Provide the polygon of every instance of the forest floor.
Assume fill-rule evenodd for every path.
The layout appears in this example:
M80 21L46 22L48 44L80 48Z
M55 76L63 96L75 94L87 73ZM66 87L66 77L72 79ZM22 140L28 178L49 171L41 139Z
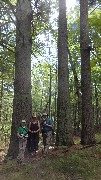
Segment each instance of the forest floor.
M2 162L2 158L4 155L4 153L1 149L0 154L0 180L97 180L101 180L101 142L100 144L101 138L101 134L97 134L97 139L99 143L93 146L85 146L80 145L80 138L78 137L74 137L74 145L68 148L57 148L53 147L49 150L49 154L44 158L42 156L41 149L38 153L36 157L35 157L31 155L26 155L25 160L25 164L21 165L17 165L16 159L12 159L4 160Z

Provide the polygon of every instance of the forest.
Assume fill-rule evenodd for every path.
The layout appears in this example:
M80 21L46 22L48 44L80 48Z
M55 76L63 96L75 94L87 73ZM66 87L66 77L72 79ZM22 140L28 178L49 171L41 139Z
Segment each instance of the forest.
M69 8L69 0L0 0L0 86L0 169L1 179L8 179L16 180L23 179L28 180L30 174L30 179L41 180L49 179L54 180L60 179L67 180L77 180L82 179L86 180L95 179L101 180L101 131L101 48L101 0L76 0L73 6ZM17 140L17 130L20 124L21 120L25 119L28 125L32 118L32 114L39 115L46 112L53 122L54 132L51 146L49 150L49 155L44 159L42 158L41 151L42 138L40 132L39 139L39 149L38 156L34 158L28 154L26 156L26 165L18 167L16 163L16 159L18 152L19 143Z

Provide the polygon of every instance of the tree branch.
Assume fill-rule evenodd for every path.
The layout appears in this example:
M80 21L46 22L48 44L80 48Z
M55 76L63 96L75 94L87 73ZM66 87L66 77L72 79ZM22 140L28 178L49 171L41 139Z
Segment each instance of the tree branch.
M14 11L15 7L15 5L14 5L8 0L3 0L1 1L6 3L5 4L9 5L10 8L15 16L16 18L16 12Z
M0 42L0 46L2 46L2 47L7 49L13 53L15 54L15 50L14 52L11 48L10 50L10 47L9 47L1 41ZM12 45L12 47L13 47L13 46Z

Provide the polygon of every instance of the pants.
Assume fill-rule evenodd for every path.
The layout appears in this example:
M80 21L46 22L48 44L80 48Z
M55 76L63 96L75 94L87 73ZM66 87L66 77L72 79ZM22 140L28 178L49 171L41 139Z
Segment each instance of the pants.
M38 149L39 135L39 133L34 133L36 134L30 134L30 136L29 136L27 145L29 153L30 152L37 151Z
M44 153L47 153L49 148L52 136L52 131L50 131L46 133L43 133L42 137L43 135L43 141L44 149Z
M25 139L20 139L19 142L19 153L17 159L22 162L24 159L24 155L26 147L27 142L27 138Z

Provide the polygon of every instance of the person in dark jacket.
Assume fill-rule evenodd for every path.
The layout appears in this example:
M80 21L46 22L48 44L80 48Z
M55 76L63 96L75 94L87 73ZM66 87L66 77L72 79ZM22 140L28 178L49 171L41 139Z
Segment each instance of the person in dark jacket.
M50 144L52 136L53 123L51 119L49 119L46 113L44 113L42 114L41 129L43 140L43 147L44 145L43 153L43 157L45 157L48 152L48 151Z

